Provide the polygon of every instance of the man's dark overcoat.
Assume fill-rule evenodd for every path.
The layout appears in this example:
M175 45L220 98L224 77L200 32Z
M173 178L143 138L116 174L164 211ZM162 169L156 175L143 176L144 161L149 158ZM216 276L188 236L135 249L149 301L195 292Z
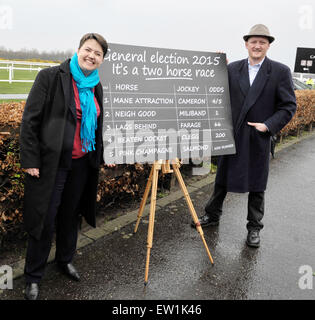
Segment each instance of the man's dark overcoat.
M230 96L236 150L236 154L219 157L218 168L216 179L216 183L227 188L227 191L234 192L263 192L266 188L269 169L270 137L280 131L292 118L296 110L296 99L294 91L290 69L286 66L282 64L271 60L266 57L257 74L252 86L250 87L248 69L248 59L237 61L229 64L228 69ZM260 132L254 127L248 125L247 122L254 122L265 123L270 131L265 133Z
M77 120L72 81L69 64L70 59L57 66L41 70L37 76L26 103L21 126L20 139L20 155L22 168L40 168L40 178L33 177L25 173L24 213L23 218L26 231L36 239L40 238L46 214L49 206L58 167L71 168L72 151L75 131ZM95 95L100 107L100 114L98 118L96 136L96 150L88 154L91 167L91 171L80 205L80 213L91 226L95 227L96 198L98 181L99 167L102 157L103 148L102 139L102 128L103 110L102 106L103 94L102 87L100 83L95 88Z

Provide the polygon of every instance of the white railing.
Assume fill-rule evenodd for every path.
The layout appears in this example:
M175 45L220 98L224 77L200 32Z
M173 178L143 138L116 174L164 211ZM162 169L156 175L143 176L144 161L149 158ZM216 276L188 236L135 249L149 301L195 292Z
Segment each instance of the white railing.
M28 65L32 66L35 65L42 66L46 66L46 67L59 65L59 63L49 63L39 62L23 61L5 60L0 60L0 64L23 65Z
M8 79L0 79L0 82L10 82L8 83L17 82L34 82L34 80L18 80L14 79L14 70L35 71L39 72L42 68L49 67L59 65L58 63L45 63L39 62L21 61L1 60L0 61L0 65L2 64L6 64L6 66L2 67L0 67L0 69L8 70L9 74L8 75ZM25 68L21 67L16 67L13 65L28 65L30 66ZM35 68L34 66L39 66Z
M9 71L9 79L0 79L0 82L10 82L8 83L17 82L34 82L34 80L14 80L14 70L18 70L33 71L38 71L38 73L41 69L40 67L36 68L17 68L10 65L11 66L4 67L0 67L0 69L4 69Z

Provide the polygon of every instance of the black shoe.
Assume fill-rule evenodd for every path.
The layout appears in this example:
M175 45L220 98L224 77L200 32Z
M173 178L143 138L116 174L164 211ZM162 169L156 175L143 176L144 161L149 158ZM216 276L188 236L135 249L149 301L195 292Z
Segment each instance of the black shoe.
M78 281L80 280L80 278L79 274L75 268L71 263L67 263L69 264L58 264L58 265L62 272L68 276L73 280Z
M25 299L30 300L37 300L39 293L39 287L38 283L28 283L26 284L25 293Z
M249 230L248 233L246 243L248 246L257 248L258 247L260 246L260 241L259 230Z
M199 222L201 227L214 226L218 226L219 224L219 219L214 219L206 214L205 215L199 218ZM191 227L196 228L194 221L191 222Z

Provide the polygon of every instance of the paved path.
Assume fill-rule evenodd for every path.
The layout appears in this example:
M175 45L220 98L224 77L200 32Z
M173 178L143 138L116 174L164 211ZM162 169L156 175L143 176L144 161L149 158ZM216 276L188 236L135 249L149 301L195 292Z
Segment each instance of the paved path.
M57 270L55 264L49 264L41 284L40 299L126 299L143 300L160 299L191 299L195 300L212 299L315 299L315 282L313 288L303 290L298 286L302 275L298 273L301 266L307 265L315 271L315 195L315 134L307 139L277 153L275 159L271 160L268 187L266 194L266 211L264 221L265 226L261 233L261 247L257 249L248 248L245 243L246 236L247 194L229 194L224 205L224 212L219 227L204 228L205 237L215 262L214 266L211 266L198 233L190 227L190 216L184 199L179 195L171 201L162 199L158 203L149 271L149 282L145 290L143 284L146 253L146 244L148 215L143 218L137 234L133 235L134 217L121 218L120 222L125 226L121 228L117 225L116 232L108 231L113 225L107 224L101 229L104 234L98 235L92 230L80 238L80 242L91 241L89 245L79 248L74 262L81 274L81 281L77 283L69 280ZM189 186L190 194L197 212L200 216L213 186L203 181ZM23 299L24 279L19 278L14 281L14 290L6 290L0 295L0 299Z

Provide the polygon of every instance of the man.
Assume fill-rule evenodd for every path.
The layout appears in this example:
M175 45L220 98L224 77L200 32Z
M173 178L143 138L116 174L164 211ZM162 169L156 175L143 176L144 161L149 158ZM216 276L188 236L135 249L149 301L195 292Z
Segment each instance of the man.
M269 48L274 39L265 25L257 24L251 28L249 34L243 37L249 58L228 64L228 70L231 106L236 149L236 154L219 157L217 174L213 193L205 208L205 215L200 218L199 222L202 227L218 225L222 210L222 206L227 192L233 192L242 193L249 192L248 201L247 229L248 233L246 242L248 246L259 247L260 243L259 231L263 228L262 219L264 215L264 192L266 188L269 168L270 137L278 132L290 121L296 110L296 101L290 69L285 65L268 59L266 55Z

